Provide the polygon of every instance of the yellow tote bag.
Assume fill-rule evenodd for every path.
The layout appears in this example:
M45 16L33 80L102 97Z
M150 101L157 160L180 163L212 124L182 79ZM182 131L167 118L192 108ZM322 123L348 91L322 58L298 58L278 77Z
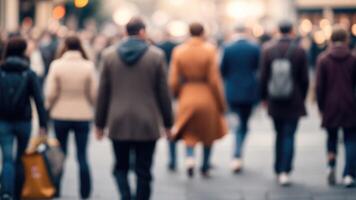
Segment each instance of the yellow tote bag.
M22 192L22 199L45 199L52 198L56 191L54 186L51 180L44 156L39 153L30 153L32 154L27 154L22 157L25 175L25 181L24 186Z

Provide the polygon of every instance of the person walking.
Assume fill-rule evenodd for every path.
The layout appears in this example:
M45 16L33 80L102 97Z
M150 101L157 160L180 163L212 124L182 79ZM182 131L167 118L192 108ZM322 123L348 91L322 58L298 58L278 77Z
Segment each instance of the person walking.
M351 51L348 46L349 40L349 36L346 30L338 26L333 29L331 37L331 43L328 49L319 56L317 63L317 75L316 90L317 100L322 119L322 127L326 128L327 136L327 148L328 172L327 178L330 185L336 184L336 166L338 143L338 136L339 130L343 131L344 144L345 148L345 166L343 174L343 184L347 187L355 186L356 166L356 89L356 56L352 55Z
M235 40L225 46L221 63L221 73L225 83L225 92L230 111L237 114L239 118L239 125L235 132L235 143L234 158L232 162L232 168L233 172L237 173L241 171L243 166L242 157L243 146L248 130L248 122L253 110L254 105L258 102L259 96L257 77L260 55L260 48L258 44L250 40L245 26L240 25L236 27L236 33Z
M25 39L18 36L14 36L5 44L3 62L0 66L0 143L2 154L1 194L0 199L5 200L20 200L22 189L24 182L24 171L21 159L22 155L24 154L31 136L32 126L32 113L30 100L33 99L36 106L39 119L39 134L43 136L46 135L46 129L47 123L46 114L43 101L42 92L39 80L34 71L30 69L29 59L24 55L27 47L27 43ZM16 155L14 151L15 140L17 144Z
M177 43L173 41L170 34L166 31L164 36L164 40L163 40L159 43L156 45L161 49L162 49L165 54L166 62L168 65L166 66L169 66L171 61L172 53L174 49L177 45ZM177 142L173 140L168 140L169 156L168 169L171 171L175 171L177 166L177 157L176 152L177 146Z
M173 123L172 108L170 94L168 88L164 53L158 48L152 45L147 42L146 27L142 19L134 17L127 23L126 27L127 37L117 46L110 47L103 54L103 60L102 71L100 77L97 107L95 120L96 128L96 135L99 140L104 137L104 128L108 128L108 133L112 143L115 163L113 172L122 200L129 200L135 198L131 191L128 180L129 165L132 155L135 157L134 167L137 179L137 183L135 199L139 200L146 200L150 199L152 189L151 184L153 177L151 170L156 143L160 136L160 126L163 125L166 130L166 133L169 137L169 131Z
M190 28L191 38L183 44L178 46L174 51L170 70L169 81L170 87L174 95L178 100L178 105L177 118L174 126L172 132L176 139L183 138L186 145L186 157L187 173L189 177L193 177L195 164L194 157L194 147L198 142L202 142L204 147L203 154L203 160L201 168L201 172L204 177L209 176L210 162L210 155L214 141L222 137L226 132L226 127L223 119L223 115L226 110L226 106L221 79L218 67L217 54L216 48L212 45L204 41L204 27L198 23L191 23Z
M63 48L60 54L60 58L56 60L51 64L46 83L45 88L46 106L50 113L50 115L54 122L54 126L55 134L65 155L67 155L68 143L68 138L71 131L73 131L77 152L77 158L79 166L80 188L80 197L87 200L91 195L92 185L90 169L87 157L87 151L91 122L94 116L94 107L96 100L97 84L96 71L93 62L89 61L87 56L82 47L81 42L77 36L70 36L65 39ZM60 197L62 173L55 184L57 189L56 197Z
M297 130L299 119L306 114L305 101L309 85L308 69L306 52L298 44L293 37L293 27L292 23L285 21L279 25L281 36L278 40L272 43L266 44L262 57L261 88L261 96L264 105L268 107L268 114L271 116L276 134L275 153L275 161L274 168L277 175L279 184L287 187L290 183L290 175L292 168L294 153L295 134Z

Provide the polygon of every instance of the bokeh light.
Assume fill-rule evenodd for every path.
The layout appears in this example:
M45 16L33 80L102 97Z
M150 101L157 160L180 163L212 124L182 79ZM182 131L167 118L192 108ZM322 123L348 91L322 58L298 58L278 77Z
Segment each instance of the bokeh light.
M168 24L167 29L171 36L172 35L174 37L182 37L186 35L187 35L188 31L188 27L187 23L186 23L182 21L176 20L177 21L173 21Z
M58 20L62 19L65 16L66 12L65 7L62 5L57 5L59 6L55 6L52 12L52 15L53 19Z
M356 24L353 24L351 28L351 31L354 36L356 36Z
M300 26L299 27L300 32L304 35L305 35L311 32L313 27L313 26L310 20L308 19L303 19L301 22Z
M90 0L74 0L74 3L75 7L79 8L83 8L88 5L89 1Z

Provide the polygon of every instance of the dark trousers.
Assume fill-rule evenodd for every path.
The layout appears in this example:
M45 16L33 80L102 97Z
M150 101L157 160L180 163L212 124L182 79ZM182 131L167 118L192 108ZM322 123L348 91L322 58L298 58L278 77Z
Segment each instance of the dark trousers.
M169 159L168 166L171 168L176 168L177 161L176 152L177 146L177 142L175 141L168 141L169 155Z
M345 166L343 174L344 176L349 175L355 178L356 176L356 128L342 128L344 135L345 159ZM328 137L327 138L327 152L335 155L335 159L337 154L338 140L338 134L339 128L327 128ZM336 161L336 159L334 160L329 161L329 166L331 167L335 167Z
M155 150L156 141L139 142L129 141L121 141L113 140L112 142L115 158L115 162L113 174L117 184L122 200L129 200L133 199L130 188L128 180L128 176L130 160L130 155L131 157L133 153L135 157L135 172L137 179L136 196L136 200L146 200L150 199L151 193L151 184L153 177L152 178L151 167L152 167L154 150Z
M4 195L4 194L9 195L16 200L20 200L20 198L24 182L24 171L22 162L21 158L25 151L27 147L31 134L31 122L14 122L0 121L0 143L2 154L2 162L1 185L1 194ZM15 155L14 150L15 139L17 142L17 150Z
M273 119L275 131L276 131L275 156L275 163L274 167L277 174L284 173L290 173L292 170L292 164L294 155L294 151L295 135L297 128L298 124L298 120L297 119L293 120L288 119Z
M252 104L237 104L231 106L231 111L237 114L239 119L239 124L235 132L235 146L234 157L237 158L241 158L242 156L245 139L248 132L248 123L252 112L253 106Z
M72 121L54 120L54 124L55 132L56 136L60 143L62 149L65 155L67 155L68 142L68 138L70 131L74 132L76 148L77 152L77 158L79 166L80 188L80 192L81 198L87 198L90 196L92 184L91 179L90 170L87 158L87 150L90 128L90 121ZM60 188L62 173L57 181L56 179L57 192L59 196L60 193Z

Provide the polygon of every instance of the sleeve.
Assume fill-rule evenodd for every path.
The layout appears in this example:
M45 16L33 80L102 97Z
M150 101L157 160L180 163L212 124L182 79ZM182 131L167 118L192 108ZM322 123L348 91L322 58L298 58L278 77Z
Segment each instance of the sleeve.
M220 73L218 69L218 55L215 49L211 53L208 71L208 81L212 88L213 94L215 96L220 112L223 113L227 111L227 105L225 99L224 91Z
M321 57L319 55L319 57L317 60L317 66L316 81L316 95L318 107L320 112L323 112L324 103L326 87L325 85L326 81L326 76L323 62Z
M97 97L98 83L97 77L96 70L93 64L91 64L86 86L86 94L88 99L92 106L95 106L96 104Z
M34 100L36 107L39 119L39 124L41 128L47 128L47 116L44 104L44 102L41 87L37 76L34 72L30 74L31 88L31 95Z
M105 128L107 122L108 110L110 103L111 90L110 73L108 66L106 65L105 58L104 58L102 62L101 72L99 82L98 93L97 91L98 96L96 104L95 121L95 125L99 128Z
M155 80L156 80L155 88L157 103L162 116L163 124L165 128L171 128L173 125L173 115L170 92L167 81L167 76L165 58L162 56L156 75L157 76Z
M223 50L222 56L220 64L220 70L222 77L223 78L225 79L228 73L227 55L227 51L226 46Z
M178 66L177 52L175 49L173 52L170 69L169 74L168 82L170 90L172 91L174 97L176 98L178 97L181 85L180 79L181 79Z
M268 99L268 92L267 90L269 77L270 71L270 67L271 63L270 59L268 55L268 49L266 48L262 50L261 64L260 62L261 67L260 72L260 83L261 95L261 99L265 101L266 100Z
M307 56L305 50L300 48L301 56L299 60L300 78L300 86L302 94L303 99L305 100L307 96L309 87L309 77Z
M60 86L57 79L56 70L56 66L52 64L49 71L45 84L45 90L44 88L45 98L45 106L47 110L51 110L51 109L56 102L56 101L58 98L60 90Z

